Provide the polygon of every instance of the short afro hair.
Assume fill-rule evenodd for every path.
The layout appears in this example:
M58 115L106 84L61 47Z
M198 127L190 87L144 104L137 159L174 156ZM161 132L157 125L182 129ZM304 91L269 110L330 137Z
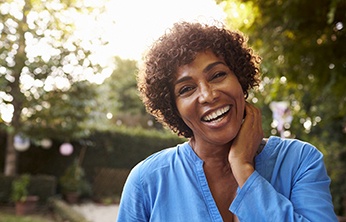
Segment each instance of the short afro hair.
M197 23L184 22L175 23L172 28L157 40L152 46L144 57L142 67L139 72L137 80L141 98L148 112L155 116L157 120L167 126L174 132L181 136L188 138L193 137L193 132L182 120L177 110L173 90L173 86L178 68L184 65L191 63L196 57L197 53L209 50L213 52L216 56L222 58L237 77L242 87L245 97L247 97L249 89L259 85L259 65L261 60L246 43L246 39L241 33L228 30L222 25L210 25Z

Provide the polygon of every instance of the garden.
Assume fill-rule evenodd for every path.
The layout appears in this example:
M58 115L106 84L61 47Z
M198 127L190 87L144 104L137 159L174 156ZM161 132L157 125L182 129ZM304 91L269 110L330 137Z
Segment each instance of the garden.
M71 213L65 203L74 203L89 200L102 204L119 202L122 187L131 168L142 159L157 151L185 140L174 135L147 113L138 95L136 77L140 61L122 58L118 55L111 55L109 59L97 59L96 49L106 49L114 38L106 39L99 29L108 30L105 25L117 25L103 1L55 1L47 0L45 4L35 0L4 0L0 5L0 173L0 221L27 221L49 219L58 210L61 215ZM250 0L214 0L225 13L225 25L241 31L248 37L248 42L262 58L261 68L262 80L256 90L249 92L247 100L261 109L264 135L301 139L314 145L323 153L328 173L332 181L331 188L336 215L346 216L346 95L345 91L346 81L346 44L346 5L344 1L333 0L317 1L312 4L309 0L264 1ZM19 217L15 206L28 200L37 201L35 212ZM86 34L82 34L79 18L85 18Z

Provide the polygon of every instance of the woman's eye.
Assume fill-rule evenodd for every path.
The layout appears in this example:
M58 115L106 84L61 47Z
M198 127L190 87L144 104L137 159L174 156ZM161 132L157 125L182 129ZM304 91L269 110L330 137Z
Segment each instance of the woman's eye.
M214 79L225 76L226 74L226 72L219 72L215 74L212 78L213 79Z
M182 95L187 93L191 91L192 89L193 91L193 87L189 86L186 86L182 87L179 91L179 95Z

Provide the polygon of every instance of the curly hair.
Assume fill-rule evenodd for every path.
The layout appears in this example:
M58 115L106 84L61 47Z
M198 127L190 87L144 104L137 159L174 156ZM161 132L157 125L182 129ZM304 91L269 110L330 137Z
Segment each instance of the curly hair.
M179 115L176 107L175 98L173 91L173 86L178 68L182 66L190 63L196 58L196 54L208 50L212 51L217 57L222 58L237 77L242 87L245 97L247 97L249 89L259 85L259 71L260 57L255 54L252 49L247 46L245 37L240 33L227 30L224 26L210 25L198 23L181 22L173 24L173 27L156 41L149 50L143 60L143 66L140 70L137 78L138 84L138 88L142 100L148 112L152 114L157 120L167 126L174 132L181 136L188 138L193 137L193 132L184 122Z

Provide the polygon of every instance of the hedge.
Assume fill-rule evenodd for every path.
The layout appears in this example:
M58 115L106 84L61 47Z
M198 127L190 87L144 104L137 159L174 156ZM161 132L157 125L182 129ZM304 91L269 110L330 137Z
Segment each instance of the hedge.
M37 195L39 198L40 203L45 203L48 199L56 194L56 188L57 184L56 179L54 176L42 175L33 175L32 177L31 175L30 183L28 187L29 194L33 195ZM0 202L5 203L11 202L10 201L10 200L12 189L12 181L17 177L15 176L6 176L2 174L0 174Z
M103 178L97 174L100 172L106 172L103 170L117 169L111 172L112 177L104 178L104 180L116 180L118 184L113 192L119 195L119 189L123 184L127 176L124 172L128 172L132 168L139 162L153 153L166 148L174 146L187 140L177 136L169 132L150 131L141 129L115 128L113 131L101 131L92 132L89 137L74 141L70 141L74 148L74 152L69 156L64 156L59 153L59 148L61 144L69 141L53 141L53 146L49 149L44 149L33 142L30 148L26 151L18 153L18 174L26 173L36 175L51 175L59 178L68 166L72 163L74 159L82 157L82 166L86 173L87 180L92 184L97 183L97 187L106 187L113 183L109 181L99 181ZM1 147L1 152L5 153L5 142ZM0 162L4 163L4 155L0 157ZM0 169L3 173L3 164ZM56 190L59 194L59 185ZM83 154L83 149L86 152ZM96 177L98 181L95 181ZM93 190L99 193L97 190Z

